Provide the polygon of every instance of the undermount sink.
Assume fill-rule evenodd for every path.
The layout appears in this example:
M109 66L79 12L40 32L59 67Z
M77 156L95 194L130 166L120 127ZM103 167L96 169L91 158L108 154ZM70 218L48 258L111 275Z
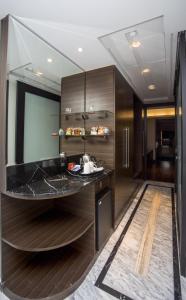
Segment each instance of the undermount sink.
M44 180L46 184L47 184L51 187L58 189L73 189L82 186L82 180L79 179L72 176L68 176L68 177L65 175L60 176L62 175L57 175L57 177L51 178L49 178Z

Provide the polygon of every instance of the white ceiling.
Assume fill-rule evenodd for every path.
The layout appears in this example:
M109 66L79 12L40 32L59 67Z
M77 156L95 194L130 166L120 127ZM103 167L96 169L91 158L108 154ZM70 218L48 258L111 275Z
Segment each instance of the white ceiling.
M19 17L19 19L48 41L83 68L84 70L88 70L117 63L100 42L99 37L127 27L135 27L135 25L163 15L163 27L162 29L165 34L166 71L163 83L168 89L159 88L158 80L163 81L157 78L157 90L150 94L143 91L145 86L136 85L136 81L142 74L135 75L131 75L128 79L135 88L137 93L141 96L142 100L153 102L168 101L173 99L172 97L174 70L174 65L176 49L176 40L177 32L186 29L186 0L180 0L94 0L90 1L84 0L37 0L36 2L23 0L0 0L0 19L9 13ZM155 63L151 71L157 74L161 72L161 65ZM151 46L150 55L152 60L156 61L156 52ZM84 51L80 54L77 50L78 47L82 47ZM130 60L130 56L126 53L125 58Z

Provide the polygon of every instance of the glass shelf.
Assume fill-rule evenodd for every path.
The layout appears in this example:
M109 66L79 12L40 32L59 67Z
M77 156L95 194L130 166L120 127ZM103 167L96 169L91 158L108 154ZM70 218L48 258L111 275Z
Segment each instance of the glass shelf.
M108 117L109 114L113 114L113 112L106 110L100 110L100 111L84 112L67 113L65 113L63 114L67 120L70 116L71 117L75 116L81 118L85 120L85 119L89 119L89 116L92 115L100 115L100 118L105 118ZM102 114L102 117L101 116Z
M85 139L91 137L108 138L107 137L111 136L111 134L99 135L95 135L88 134L84 135L67 135L63 136L67 139L70 138L80 138Z
M101 135L100 134L94 135L90 134L80 135L65 135L59 136L59 134L55 133L56 134L51 134L52 137L60 137L64 138L63 137L67 139L68 138L81 138L96 137L105 138L111 136L111 134L107 134Z

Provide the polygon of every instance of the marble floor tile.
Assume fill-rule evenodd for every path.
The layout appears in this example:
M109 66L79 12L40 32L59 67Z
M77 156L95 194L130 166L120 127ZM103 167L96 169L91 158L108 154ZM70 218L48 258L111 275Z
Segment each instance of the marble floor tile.
M182 296L182 300L186 300L186 278L185 278L181 276L181 282Z
M161 187L149 186L126 234L108 271L103 283L115 290L135 300L142 299L146 299L150 300L154 299L163 300L174 300L174 294L173 269L172 246L172 219L171 196L171 190L166 187ZM137 257L139 247L141 242L151 203L156 192L159 191L161 199L160 206L156 222L156 228L153 243L149 268L147 276L143 277L135 272L135 264Z
M0 292L0 300L8 300L8 299L5 295Z

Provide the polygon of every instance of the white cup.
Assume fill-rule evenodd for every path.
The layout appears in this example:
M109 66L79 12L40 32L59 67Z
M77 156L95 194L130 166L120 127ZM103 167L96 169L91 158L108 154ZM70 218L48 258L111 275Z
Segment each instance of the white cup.
M93 173L94 171L94 162L90 161L89 163L90 173Z
M90 174L91 173L90 166L89 162L88 162L84 164L84 174Z
M107 134L111 133L110 132L109 128L107 127L104 128L104 133Z

